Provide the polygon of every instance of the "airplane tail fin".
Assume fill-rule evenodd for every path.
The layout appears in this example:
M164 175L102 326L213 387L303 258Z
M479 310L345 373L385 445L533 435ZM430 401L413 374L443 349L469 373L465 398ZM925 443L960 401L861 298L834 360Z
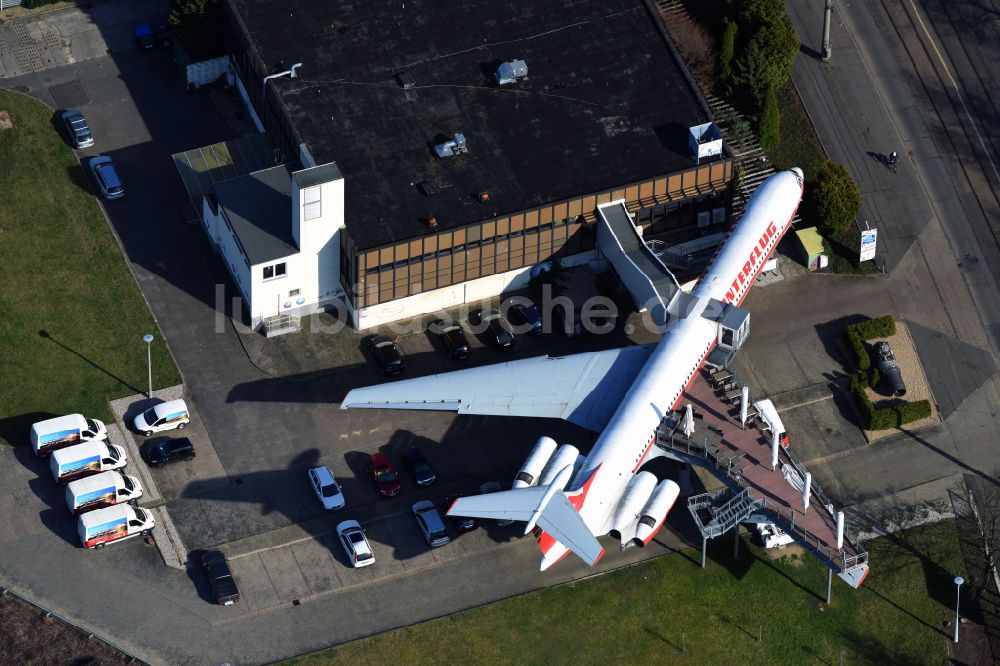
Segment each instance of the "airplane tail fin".
M538 541L543 553L541 569L546 569L571 550L593 567L604 554L604 550L574 506L557 484L558 478L553 484L523 488L457 499L446 514L500 520L514 520L527 522L542 531Z

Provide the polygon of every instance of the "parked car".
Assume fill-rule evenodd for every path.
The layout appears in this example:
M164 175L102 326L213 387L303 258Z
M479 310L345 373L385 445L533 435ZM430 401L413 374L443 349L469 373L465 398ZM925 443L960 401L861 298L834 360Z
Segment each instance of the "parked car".
M498 482L494 481L490 481L482 484L480 488L480 494L488 494L503 491L503 486ZM494 521L497 526L507 526L513 523L515 521L508 519L499 519Z
M222 605L231 605L240 600L240 592L227 562L224 554L218 551L209 551L201 554L201 564L211 586L212 595L215 603Z
M327 466L320 466L308 470L308 477L313 490L325 509L330 510L336 510L343 509L346 505L346 501L340 487Z
M61 115L62 121L65 128L71 144L73 148L80 149L94 145L94 138L91 130L83 114L77 110L66 110Z
M471 313L469 319L470 323L484 331L491 342L501 349L506 349L511 347L514 342L514 336L507 323L500 314L494 310L476 310Z
M437 320L431 323L430 330L440 336L449 355L454 360L463 360L468 358L470 353L470 346L464 331L461 326L454 322L443 320Z
M450 542L444 523L434 504L429 500L425 500L416 503L411 507L418 525L427 543L432 547L440 547Z
M400 485L399 474L391 465L386 455L380 452L376 452L370 456L367 465L368 472L372 479L378 493L389 498L396 495L400 492Z
M475 518L464 516L448 516L456 528L461 531L469 531L477 528L477 523ZM444 502L445 511L446 515L451 506L459 499L465 496L462 494L455 494L447 497Z
M349 562L355 569L375 564L374 552L360 524L355 520L347 520L338 524L336 528L339 539Z
M133 426L137 432L148 436L154 433L172 429L183 429L190 421L190 413L183 400L179 399L158 404L137 415L133 421Z
M418 486L428 486L434 483L436 479L436 474L424 455L419 449L414 447L405 451L402 455L406 466L413 476Z
M140 48L149 49L159 46L169 46L172 42L173 35L169 27L163 24L152 25L148 23L134 25L134 34L137 42Z
M189 461L195 458L195 449L191 441L186 438L158 438L149 442L145 453L146 463L152 467L160 467L165 464L182 460Z
M106 199L117 199L125 196L125 191L122 180L119 174L112 158L105 156L94 157L88 164L102 195Z
M541 313L533 303L520 301L511 304L508 313L511 323L524 328L523 332L533 336L539 335L543 333L543 322Z
M395 342L386 336L378 335L372 338L370 342L372 352L376 358L384 375L388 377L397 375L401 373L405 370L405 362L399 349Z

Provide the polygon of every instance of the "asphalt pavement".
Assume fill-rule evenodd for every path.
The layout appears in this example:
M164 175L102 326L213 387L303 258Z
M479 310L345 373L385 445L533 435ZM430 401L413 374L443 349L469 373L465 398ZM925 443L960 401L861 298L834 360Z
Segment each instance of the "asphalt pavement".
M947 397L950 413L943 424L911 435L901 434L870 447L851 442L848 455L818 458L811 470L836 501L859 505L889 492L918 498L922 487L940 495L940 481L964 471L992 478L1000 398L995 374L1000 300L989 266L996 265L995 204L987 197L992 143L978 142L953 91L974 75L993 91L991 73L973 52L950 80L921 32L921 21L943 31L942 53L957 57L960 34L948 10L933 21L873 2L838 5L833 60L825 65L803 53L792 75L828 152L852 171L865 194L863 215L878 225L888 278L803 276L751 292L746 305L753 313L753 330L744 357L752 377L771 394L810 386L843 369L828 351L833 320L892 312L909 323L939 404ZM105 208L185 379L186 387L214 444L226 475L201 488L186 488L167 504L191 546L309 523L317 516L292 483L305 464L340 460L352 472L349 457L383 446L398 432L459 448L462 442L481 440L497 450L517 441L509 459L481 461L480 475L505 464L538 436L561 426L530 420L458 419L446 414L338 412L323 381L271 382L251 364L225 317L217 316L217 286L228 282L196 226L184 224L183 191L169 158L171 153L229 138L232 132L201 94L187 95L166 53L125 51L5 80L58 107L70 95L84 94L100 150L120 162L129 195ZM16 529L5 532L0 579L155 663L262 663L576 578L591 572L573 557L544 574L537 572L538 550L528 538L480 549L457 543L445 566L422 550L372 585L345 585L339 563L329 564L340 584L292 569L319 572L337 557L325 534L309 533L300 546L237 553L237 565L248 582L248 604L223 610L205 602L203 585L182 573L165 570L155 549L136 540L98 553L82 553L72 540L31 462L6 449L0 516ZM788 5L804 43L818 45L819 5L798 0ZM600 564L609 568L654 555L681 544L668 532L654 550L629 550ZM891 175L868 154L905 146L900 173ZM387 542L405 506L383 517ZM818 424L836 423L835 411L811 418ZM262 504L259 489L273 489Z

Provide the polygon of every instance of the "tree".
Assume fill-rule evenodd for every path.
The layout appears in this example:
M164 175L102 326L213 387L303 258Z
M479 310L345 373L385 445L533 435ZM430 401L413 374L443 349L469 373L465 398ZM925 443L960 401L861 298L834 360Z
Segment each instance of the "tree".
M785 8L783 0L737 0L735 9L737 18L742 28L747 29L746 34L752 34L759 28L770 24L785 16Z
M720 67L723 80L728 80L732 75L732 63L735 50L738 29L737 24L727 18L723 18L723 26L721 43L720 48Z
M827 160L820 167L811 193L812 210L815 216L816 224L820 233L827 237L835 235L845 229L857 215L861 204L861 197L857 184L843 165Z
M779 18L760 28L752 39L752 43L756 43L765 56L768 66L766 77L770 86L777 89L790 79L793 64L800 47L800 41L788 16L783 14Z
M225 55L225 47L223 37L223 8L220 0L172 0L168 23L179 35L187 51L188 56L195 61Z
M758 122L758 134L761 147L766 151L772 150L780 144L780 113L776 95L773 87L767 89L764 102Z
M756 116L762 108L769 87L770 64L765 53L761 49L757 42L752 41L748 47L736 61L732 78L737 98L743 98L747 104L747 111Z

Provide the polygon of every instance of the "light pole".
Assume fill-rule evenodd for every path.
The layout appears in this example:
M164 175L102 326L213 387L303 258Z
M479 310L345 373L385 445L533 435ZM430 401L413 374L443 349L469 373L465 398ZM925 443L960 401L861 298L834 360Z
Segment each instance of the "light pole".
M956 644L959 640L959 615L960 589L961 585L966 581L961 577L955 577L953 582L957 585L956 602L956 611L954 631L954 635L953 639Z
M152 385L151 362L151 344L154 339L153 335L148 333L143 336L143 340L147 345L147 356L148 378L148 389L147 398L152 398Z

